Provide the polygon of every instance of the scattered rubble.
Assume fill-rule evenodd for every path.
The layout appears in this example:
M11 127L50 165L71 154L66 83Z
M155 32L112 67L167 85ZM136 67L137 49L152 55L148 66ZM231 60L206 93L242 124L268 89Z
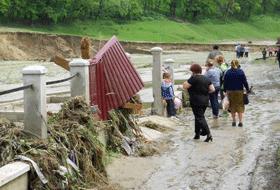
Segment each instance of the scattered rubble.
M48 140L46 141L34 138L24 132L22 128L18 127L13 123L5 119L0 119L0 167L16 159L25 160L30 160L26 163L36 163L40 169L39 173L32 169L30 181L30 187L33 189L72 189L92 187L112 189L118 188L110 185L108 181L104 163L104 159L106 154L106 149L120 152L126 155L143 156L151 156L160 152L158 143L146 139L135 119L128 109L123 109L115 110L110 112L110 120L106 121L100 121L93 117L92 110L81 97L75 97L65 102L59 112L50 114L48 121ZM106 131L107 141L105 145L100 142L98 138L98 133L101 129ZM37 177L40 172L46 179L45 184ZM149 124L155 128L161 128L154 123Z

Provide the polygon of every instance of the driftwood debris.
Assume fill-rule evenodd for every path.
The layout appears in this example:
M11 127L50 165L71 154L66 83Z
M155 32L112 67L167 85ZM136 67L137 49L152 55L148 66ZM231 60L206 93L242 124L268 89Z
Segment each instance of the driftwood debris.
M81 57L84 59L90 59L90 52L91 42L89 38L87 37L83 37L81 40L80 44L81 44L80 48L81 50ZM69 71L70 69L69 65L69 61L67 60L63 57L57 55L51 58L51 62L55 62L54 63Z
M80 43L82 45L80 46L81 52L81 57L84 59L90 59L90 50L91 42L89 38L87 37L83 37Z
M65 58L55 55L57 56L52 57L51 62L54 62L56 64L69 71L70 69L69 64L69 60L68 62Z

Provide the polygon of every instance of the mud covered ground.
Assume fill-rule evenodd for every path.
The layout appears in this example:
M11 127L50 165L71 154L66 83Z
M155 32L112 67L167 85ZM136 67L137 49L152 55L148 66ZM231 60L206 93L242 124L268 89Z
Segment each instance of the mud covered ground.
M211 143L204 143L202 139L198 141L193 140L193 128L194 122L192 114L190 110L186 109L183 114L179 116L180 120L171 124L173 129L162 133L163 137L159 140L164 144L168 145L169 149L161 152L162 154L144 158L132 157L123 157L115 159L113 163L108 167L109 176L112 182L120 184L125 189L134 189L153 190L164 189L176 190L180 189L187 190L234 190L238 189L243 190L251 189L260 190L265 189L280 190L279 180L276 176L275 165L275 152L280 140L280 71L278 65L274 64L270 61L265 62L259 61L241 65L247 75L249 83L254 86L255 95L250 96L250 103L246 108L246 110L243 128L232 128L230 117L223 116L216 120L211 119L209 109L207 113L208 121L215 141ZM21 76L20 71L24 66L32 64L38 64L38 62L0 62L0 90L4 90L16 86L21 85ZM188 51L186 52L173 52L164 55L163 60L169 58L174 58L177 63L175 67L175 80L187 79L188 75L186 71L191 62L195 61L200 63L204 62L207 52L196 52ZM132 55L132 59L141 76L145 82L151 82L151 70L150 66L152 59L150 55ZM59 79L68 76L67 72L52 63L40 62L48 68L47 80ZM50 93L65 92L69 91L69 83L64 83L57 86L49 87L47 91ZM22 95L16 93L9 96L1 96L0 101L4 102L13 99L21 98ZM149 103L151 97L150 88L142 90L142 98ZM226 58L229 60L234 57L234 53L226 52ZM252 59L260 56L257 53L252 55ZM4 104L0 104L2 110ZM6 103L6 109L10 108ZM161 121L166 124L165 120Z
M215 141L211 143L206 143L201 140L196 141L192 139L194 134L193 130L194 122L191 111L187 109L184 114L180 115L180 121L172 132L165 134L165 139L173 142L170 150L158 156L154 156L149 158L129 158L117 159L108 169L113 173L111 176L112 181L120 183L124 189L140 189L151 190L155 189L188 190L237 190L235 189L245 190L250 189L261 190L265 189L276 190L280 190L279 177L277 179L275 168L275 151L279 145L280 135L280 72L279 68L276 64L258 63L256 64L247 64L242 66L246 73L250 84L254 85L255 95L250 96L250 103L246 108L245 119L243 128L235 127L231 127L231 121L230 117L223 116L216 120L211 119L211 114L208 108L208 121Z

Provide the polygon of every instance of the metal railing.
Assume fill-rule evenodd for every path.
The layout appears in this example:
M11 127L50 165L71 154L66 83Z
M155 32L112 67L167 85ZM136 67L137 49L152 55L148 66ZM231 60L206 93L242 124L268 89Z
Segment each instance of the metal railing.
M3 91L0 92L0 96L3 95L4 95L12 93L23 90L30 88L32 88L32 84L28 84L30 85L26 85L19 87ZM79 76L79 73L77 73L67 78L53 81L50 81L46 82L46 85L49 85L56 84L68 81L72 79L77 76Z
M56 84L68 81L72 79L77 76L78 78L79 74L80 73L77 73L67 78L53 81L50 81L46 82L46 85L49 85Z
M66 78L61 79L52 81L46 81L46 75L47 71L44 66L28 66L22 70L23 78L23 84L24 86L7 90L0 92L0 96L2 100L2 95L24 90L23 97L24 98L23 105L24 110L20 113L22 118L23 114L24 127L24 131L33 135L41 139L47 139L48 134L47 131L47 106L47 98L46 89L47 85L51 85L65 82L71 80L70 87L71 96L84 96L89 102L89 81L88 66L89 64L87 60L75 59L70 64L70 76ZM14 120L18 120L16 115L9 116ZM9 112L3 112L2 115L7 116L4 114Z
M24 90L30 88L32 88L32 84L28 85L27 85L15 88L3 91L0 92L0 96L3 95L8 94L19 91Z

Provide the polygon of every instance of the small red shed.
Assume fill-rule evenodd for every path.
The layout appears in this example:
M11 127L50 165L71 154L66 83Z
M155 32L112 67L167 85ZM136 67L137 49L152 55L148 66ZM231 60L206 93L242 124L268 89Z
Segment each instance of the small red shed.
M144 87L144 84L142 80L136 70L127 56L123 48L115 36L113 36L96 55L90 62L89 72L90 78L90 99L91 105L97 105L100 112L100 117L104 120L108 119L108 111L118 108L123 105L130 100L131 96L132 97Z

